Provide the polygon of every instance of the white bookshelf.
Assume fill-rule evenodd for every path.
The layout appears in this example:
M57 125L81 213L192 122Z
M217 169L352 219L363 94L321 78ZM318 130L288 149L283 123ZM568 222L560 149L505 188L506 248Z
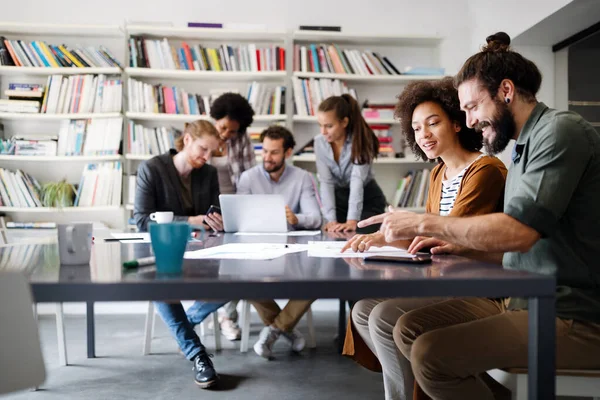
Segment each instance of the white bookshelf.
M440 80L445 76L435 75L370 75L347 74L327 73L304 72L295 71L292 76L299 78L314 78L337 79L350 82L375 83L404 83L404 84L415 81L421 81Z
M84 156L32 156L10 155L0 155L0 161L15 162L99 162L118 161L122 159L122 155L106 155Z
M36 67L14 66L6 66L2 65L0 68L0 75L24 75L37 76L60 75L94 74L116 75L121 74L121 69L117 67L86 67L80 68L58 67Z
M199 94L198 85L203 85L218 89L258 81L276 85L285 85L287 89L285 99L286 115L254 115L254 121L265 124L284 120L296 135L298 144L302 145L305 140L297 136L302 129L312 136L318 134L318 130L312 127L317 121L315 116L295 116L291 77L339 79L352 87L359 84L361 100L367 98L372 99L370 92L393 88L398 94L406 83L415 81L439 79L443 76L395 75L371 75L308 73L293 71L294 43L330 43L367 49L372 48L387 55L387 49L401 49L401 53L436 48L444 38L437 36L425 36L389 33L381 34L349 32L283 31L278 30L199 28L191 28L180 26L45 24L0 22L0 34L10 37L35 37L59 43L79 37L96 40L101 44L107 41L118 42L118 50L112 53L124 64L125 68L60 68L0 66L0 76L5 83L9 77L14 77L40 81L49 75L97 74L122 75L124 81L129 77L147 82L172 84ZM285 48L286 54L285 70L252 72L179 70L129 67L128 41L132 35L157 39L166 38L174 43L185 40L200 42L247 44L252 43L269 43ZM0 113L0 122L5 121L10 126L18 123L42 125L68 119L84 119L125 117L125 127L128 120L138 123L155 125L166 124L180 124L200 119L210 120L209 116L125 112L121 113L89 114L38 114ZM127 129L122 134L125 155L44 157L34 156L0 156L0 167L17 163L55 163L52 169L61 174L77 162L124 161L124 174L133 174L132 163L149 159L150 155L127 154ZM423 168L428 164L409 158L378 158L374 164L376 178L389 199L391 190L409 169ZM132 211L133 205L124 203L120 206L100 207L76 207L61 209L0 207L0 211L22 214L65 213L91 213L89 218L99 218L97 212L110 213L120 211ZM308 170L315 170L314 154L294 156L293 161ZM395 130L399 123L393 119L367 119L368 124L390 124ZM126 90L123 90L123 104L127 107ZM419 66L406 63L402 54L402 64ZM405 65L395 65L400 71ZM127 189L127 184L123 185L123 194ZM259 154L256 162L262 162Z
M111 113L81 113L59 114L33 113L6 113L0 112L0 120L13 120L36 121L55 121L75 119L98 119L115 118L121 116L122 114L117 112Z
M43 40L56 45L65 43L69 46L91 46L95 48L104 46L121 62L125 61L124 54L125 35L123 26L115 25L54 24L38 23L0 22L0 35L5 36L9 39L36 40ZM42 183L58 181L64 179L71 183L79 183L84 164L89 163L122 161L122 155L117 155L42 156L0 155L0 167L12 170L21 169L35 177ZM123 226L123 206L120 204L108 206L51 208L47 207L0 207L0 212L9 213L15 221L44 221L67 222L74 219L100 221L112 226ZM116 118L123 116L122 112L108 113L72 113L56 114L34 113L0 113L0 123L4 124L5 138L15 135L40 136L58 136L58 122L65 120L82 120ZM49 75L68 75L101 74L112 76L122 76L121 67L44 67L0 66L0 79L3 85L2 89L6 89L9 83L38 83L46 86L46 80Z
M125 72L129 77L136 78L149 78L158 79L181 80L208 80L230 81L275 80L283 80L286 76L286 71L263 71L253 72L231 71L206 71L188 70L168 69L146 68L140 68L126 67Z
M379 124L390 125L399 124L400 122L396 120L392 119L378 118L377 119L371 118L365 118L366 122L369 124ZM293 115L293 122L308 123L318 123L317 116L307 116Z
M128 119L140 121L163 122L179 122L181 123L199 120L212 120L210 116L193 114L188 115L184 114L147 113L134 112L126 112L126 116ZM262 122L277 121L284 120L287 116L284 114L279 114L277 115L256 115L253 117L254 121Z

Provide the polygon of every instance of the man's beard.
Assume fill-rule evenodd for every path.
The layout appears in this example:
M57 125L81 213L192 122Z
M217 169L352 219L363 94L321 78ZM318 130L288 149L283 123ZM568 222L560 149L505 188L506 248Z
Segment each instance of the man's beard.
M495 100L496 108L496 112L491 122L479 122L475 128L479 132L483 131L484 128L491 125L495 135L490 141L489 139L484 137L484 145L489 154L500 154L508 145L515 133L516 129L516 124L513 115L506 104L499 100Z
M198 159L193 158L189 156L188 157L188 163L193 169L197 169L200 168L204 166L206 162L204 160L202 161L198 161Z
M263 166L265 170L267 173L271 173L279 171L282 169L285 163L285 160L283 160L280 164L276 164L272 167L269 170L267 167L265 163L263 161Z

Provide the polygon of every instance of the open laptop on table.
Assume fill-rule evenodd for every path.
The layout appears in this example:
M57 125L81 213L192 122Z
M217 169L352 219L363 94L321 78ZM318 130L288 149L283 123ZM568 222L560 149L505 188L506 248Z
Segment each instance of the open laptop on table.
M279 233L288 231L287 222L285 212L285 202L283 196L279 195L237 195L235 194L227 195L221 194L219 198L225 232L246 232L269 233Z

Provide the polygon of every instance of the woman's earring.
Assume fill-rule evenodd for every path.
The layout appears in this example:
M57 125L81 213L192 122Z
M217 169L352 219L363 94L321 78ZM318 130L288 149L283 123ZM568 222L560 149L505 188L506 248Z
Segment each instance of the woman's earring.
M510 98L505 98L506 105L507 104L511 103L510 102Z

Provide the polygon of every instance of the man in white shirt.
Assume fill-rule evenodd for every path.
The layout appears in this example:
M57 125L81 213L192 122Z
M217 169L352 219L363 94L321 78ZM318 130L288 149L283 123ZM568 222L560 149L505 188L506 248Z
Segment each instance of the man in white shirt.
M316 195L314 182L310 174L306 171L291 165L286 165L286 159L292 156L295 141L291 132L284 127L276 126L271 126L261 133L263 161L262 165L258 165L246 171L241 175L238 185L238 194L278 194L283 196L286 202L286 218L290 229L318 229L321 225L321 215ZM314 300L290 300L282 311L274 300L261 300L251 301L266 326L262 330L258 340L254 346L255 352L262 357L271 358L272 354L272 346L279 337L283 336L290 341L294 351L299 352L305 347L305 339L295 327L298 322Z

